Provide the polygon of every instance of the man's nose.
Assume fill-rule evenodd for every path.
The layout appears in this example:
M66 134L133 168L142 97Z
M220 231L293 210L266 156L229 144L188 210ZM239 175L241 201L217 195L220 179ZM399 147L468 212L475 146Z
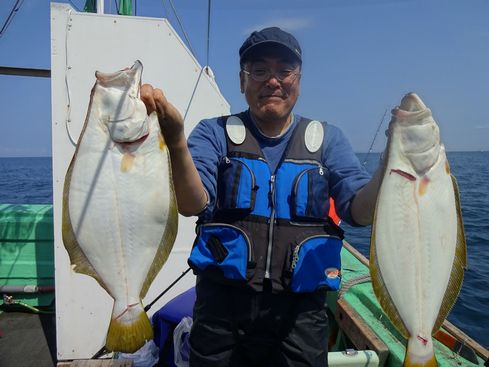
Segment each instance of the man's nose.
M280 81L273 72L271 74L267 81L266 80L267 85L274 86L280 86Z

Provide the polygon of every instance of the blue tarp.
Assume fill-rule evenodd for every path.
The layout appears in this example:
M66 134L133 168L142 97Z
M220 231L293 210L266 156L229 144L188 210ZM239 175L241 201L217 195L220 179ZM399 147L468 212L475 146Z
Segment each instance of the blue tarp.
M159 366L165 366L176 367L174 363L173 332L176 327L185 316L192 316L193 308L195 301L195 288L193 287L185 292L177 296L165 305L153 315L152 320L154 331L154 342L160 349L160 357Z

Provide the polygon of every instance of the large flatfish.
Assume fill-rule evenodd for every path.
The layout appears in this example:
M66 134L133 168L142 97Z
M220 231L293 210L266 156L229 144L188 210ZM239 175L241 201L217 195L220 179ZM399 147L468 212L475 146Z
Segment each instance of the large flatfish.
M171 174L169 154L155 114L147 115L145 104L138 98L142 72L142 65L138 60L131 68L108 74L96 72L96 81L91 93L89 108L83 129L65 179L63 197L63 241L75 271L92 276L115 299L105 347L111 351L134 352L153 336L152 327L141 302L155 277L167 259L176 237L178 216Z
M391 111L393 115L389 128L390 133L386 153L386 167L379 193L372 230L370 254L371 264L370 269L375 293L387 315L403 336L408 339L404 366L436 366L432 336L440 327L454 304L461 288L466 260L466 248L457 183L450 170L443 145L440 141L439 127L434 120L431 112L416 94L410 93L403 97L400 106Z

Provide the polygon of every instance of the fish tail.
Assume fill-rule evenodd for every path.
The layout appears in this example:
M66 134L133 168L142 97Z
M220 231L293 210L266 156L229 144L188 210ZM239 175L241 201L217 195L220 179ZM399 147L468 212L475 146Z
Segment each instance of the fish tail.
M147 340L153 339L153 330L149 319L145 312L142 303L138 303L133 305L128 305L123 312L117 315L113 313L110 323L106 341L106 346L107 350L128 353L133 353L142 347Z
M437 367L437 363L434 351L431 337L426 339L419 336L416 338L409 338L405 357L403 367Z
M403 367L437 367L437 362L434 353L427 359L425 360L421 360L412 358L409 354L410 353L406 353L406 356L403 365Z

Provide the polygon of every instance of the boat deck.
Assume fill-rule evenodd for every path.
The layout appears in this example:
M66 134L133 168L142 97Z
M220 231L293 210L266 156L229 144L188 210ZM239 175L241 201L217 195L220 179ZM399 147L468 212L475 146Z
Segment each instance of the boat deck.
M56 343L55 314L35 314L23 312L4 312L0 311L0 366L5 367L51 367L56 366Z

